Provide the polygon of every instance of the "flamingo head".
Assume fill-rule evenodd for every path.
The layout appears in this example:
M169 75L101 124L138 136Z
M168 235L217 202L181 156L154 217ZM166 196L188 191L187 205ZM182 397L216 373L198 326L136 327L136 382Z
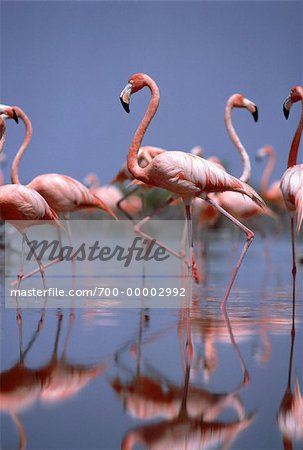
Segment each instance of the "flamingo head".
M1 103L0 108L0 115L5 119L14 119L17 124L18 122L18 117L14 108L6 105L2 105Z
M259 161L263 159L264 157L269 155L273 153L273 148L269 145L265 145L259 149L256 153L256 160Z
M148 85L152 82L151 78L147 75L143 73L139 73L132 75L129 79L127 84L120 94L120 100L124 109L128 114L130 111L129 107L130 101L130 99L131 95L142 89L144 87Z
M237 94L232 95L229 99L227 103L232 109L233 107L240 108L246 108L252 115L256 123L258 120L258 109L256 105L250 100L246 98L242 95L237 93Z
M91 172L86 175L83 181L83 184L88 188L92 187L96 187L99 185L99 181L98 177L95 173Z
M297 102L301 100L303 100L303 88L300 86L294 86L296 87L292 88L289 95L285 100L283 104L283 112L286 119L288 119L290 110L292 106L292 104Z

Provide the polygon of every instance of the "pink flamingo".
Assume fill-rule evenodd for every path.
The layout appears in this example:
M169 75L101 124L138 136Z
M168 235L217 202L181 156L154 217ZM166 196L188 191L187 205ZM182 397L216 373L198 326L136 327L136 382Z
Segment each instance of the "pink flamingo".
M231 117L232 108L247 108L252 114L256 122L258 119L258 113L254 103L247 99L242 94L234 94L228 99L225 110L225 122L228 133L230 137L241 157L243 165L243 172L239 179L247 183L250 179L251 169L250 159L232 124ZM277 220L277 216L271 209L266 206L261 207L249 198L241 196L235 192L222 192L217 195L217 199L220 206L222 207L232 215L241 221L260 215L266 215L271 217L275 220Z
M268 181L271 174L274 168L276 161L276 155L273 147L269 145L266 145L261 148L257 152L256 156L258 160L262 160L264 157L268 156L268 162L264 170L261 181L260 189L260 193L262 198L278 207L280 209L285 210L285 204L280 186L280 180L275 180L268 188Z
M0 186L0 218L5 221L12 222L13 226L22 234L22 247L25 241L31 249L30 242L26 233L28 228L32 225L36 225L40 220L43 225L43 221L52 221L56 226L61 226L56 213L48 204L44 198L35 190L26 186L11 184ZM16 112L13 108L0 105L0 115L1 141L0 154L2 150L5 140L5 128L4 119L14 119L18 124L18 118ZM32 252L35 258L45 287L44 267L37 257L35 252ZM19 288L23 276L23 260L18 276L18 286Z
M68 176L54 173L40 175L34 178L27 186L34 189L42 195L48 203L56 212L65 214L87 208L95 208L103 210L107 212L115 218L117 217L102 200L90 193L88 189L80 182ZM20 184L18 173L20 161L32 138L32 128L31 123L28 117L20 107L13 107L18 118L22 120L25 126L26 130L25 138L14 160L11 173L12 181L15 184Z
M68 214L72 212L88 208L92 208L106 211L106 212L116 219L116 215L103 201L91 193L83 184L71 177L54 173L48 173L36 177L26 186L39 193L46 201L51 208L58 214L63 214L64 219L67 219ZM25 137L14 159L11 172L11 179L14 184L20 185L19 175L18 174L20 161L30 142L32 137L32 126L30 120L23 110L19 107L15 106L13 109L17 117L23 121L26 131ZM66 220L67 227L70 243L72 244L71 230L68 221ZM23 276L24 279L29 277L38 272L35 270ZM48 267L60 261L59 257L44 267Z
M138 151L144 135L159 106L160 95L158 87L152 78L145 74L137 73L130 78L126 86L121 93L120 99L124 109L129 112L130 96L146 86L151 90L151 99L147 110L135 134L129 149L128 158L128 169L135 178L148 184L165 189L182 197L185 207L188 226L188 237L190 249L190 257L193 265L194 257L192 232L191 205L193 198L200 197L212 205L228 218L246 234L246 241L229 283L221 306L225 307L232 286L242 261L255 234L246 227L208 196L209 193L230 190L242 193L253 199L258 205L263 205L263 201L259 196L249 185L221 170L214 164L193 154L177 151L164 152L155 157L146 168L141 168L138 163Z
M116 186L111 184L100 186L99 179L95 173L88 173L83 182L89 188L90 192L96 196L104 201L113 211L117 212L117 204L124 199L124 195L122 191ZM142 207L142 203L140 198L134 195L130 195L125 201L123 208L126 212L131 215L136 214L140 211Z
M297 164L297 155L303 127L303 88L300 86L295 86L290 92L283 105L283 111L286 119L288 119L289 113L293 104L301 100L302 106L302 110L299 123L292 142L288 158L287 169L281 179L281 183L280 185L286 206L290 214L291 220L292 261L293 289L293 318L295 313L295 289L296 267L295 238L295 219L297 216L297 223L296 230L298 234L302 224L303 216L303 164Z

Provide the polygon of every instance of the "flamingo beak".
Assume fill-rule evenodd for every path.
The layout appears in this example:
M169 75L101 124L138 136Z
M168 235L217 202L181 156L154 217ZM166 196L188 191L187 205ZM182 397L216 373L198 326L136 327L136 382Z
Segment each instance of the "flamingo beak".
M286 119L287 120L289 116L290 111L292 104L290 96L288 96L285 100L283 104L283 112Z
M15 109L12 108L13 114L13 118L18 125L19 121L19 120L17 115Z
M130 111L129 107L130 99L132 92L132 84L130 83L128 83L122 91L120 95L120 100L123 107L126 112L129 113Z
M0 114L2 114L5 120L6 119L14 119L17 124L18 122L18 117L15 110L12 107L4 105L0 105Z
M259 121L258 120L258 109L256 105L255 107L255 111L252 112L252 116L253 116L255 122Z
M256 123L258 120L258 109L256 105L253 102L246 98L243 99L243 104L248 110L252 115Z

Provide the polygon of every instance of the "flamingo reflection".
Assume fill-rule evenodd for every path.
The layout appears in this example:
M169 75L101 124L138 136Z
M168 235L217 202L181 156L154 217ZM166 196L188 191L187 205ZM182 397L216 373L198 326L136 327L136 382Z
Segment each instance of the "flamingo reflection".
M294 328L293 326L293 331L291 335L291 343L289 360L288 377L287 386L279 408L277 419L278 425L283 437L283 445L285 450L292 450L294 441L303 441L303 397L300 388L298 378L299 377L295 376L294 383L294 392L291 387L292 381L292 376L293 358L295 337Z
M71 315L68 329L61 356L57 357L60 334L62 327L63 315L58 312L57 319L57 328L51 357L48 363L35 369L28 368L25 364L25 357L33 345L39 335L42 328L40 322L27 347L24 352L22 345L22 321L19 322L19 347L20 357L18 363L9 369L0 374L0 411L9 413L16 426L19 436L19 449L25 449L26 445L26 433L23 425L18 417L18 413L33 406L39 400L46 402L58 402L63 401L75 395L95 378L104 372L106 365L105 363L100 363L90 366L78 364L70 363L66 356L67 348L73 324L73 315Z
M111 380L111 386L123 403L126 411L131 416L144 421L162 418L160 422L145 425L129 430L122 440L122 449L129 450L139 443L150 449L179 448L201 448L206 449L219 444L227 450L239 433L251 425L255 414L247 414L239 393L244 384L227 393L215 393L190 384L191 356L187 353L187 359L180 348L182 359L185 363L184 378L183 384L179 385L168 378L143 357L142 349L136 351L137 361L136 370L121 362L120 357L116 359L116 367L123 370L127 375L126 380L118 376ZM217 418L228 409L232 410L235 416L235 420L225 423ZM144 342L142 338L138 345L143 346ZM183 324L181 322L178 332L182 329ZM249 378L246 371L246 384Z

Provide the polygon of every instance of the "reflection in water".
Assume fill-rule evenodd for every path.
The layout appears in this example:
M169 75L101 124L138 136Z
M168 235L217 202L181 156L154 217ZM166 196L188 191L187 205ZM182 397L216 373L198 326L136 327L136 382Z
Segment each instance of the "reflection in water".
M19 322L19 346L20 358L18 363L8 370L0 373L0 411L9 413L16 426L19 436L19 448L23 450L26 446L26 432L18 416L19 412L31 406L40 399L45 402L55 402L62 401L77 394L86 385L93 379L103 373L106 364L99 364L92 366L77 365L69 363L66 356L68 342L71 332L73 324L73 315L71 315L68 329L61 356L59 359L57 355L59 340L62 327L62 323L63 315L58 311L57 318L57 327L54 344L50 360L47 364L36 369L26 368L25 361L25 357L38 337L41 331L41 320L26 349L22 349L22 321Z
M292 324L290 289L286 283L266 278L266 283L254 290L241 289L234 295L237 300L227 314L222 314L217 301L221 295L218 285L212 286L212 273L206 286L194 286L190 307L187 297L181 309L118 309L104 303L85 303L88 308L75 311L76 319L64 317L60 311L55 316L53 310L45 310L45 325L42 330L44 310L40 324L33 325L23 344L22 329L38 319L37 311L23 311L23 321L19 320L19 359L17 364L13 359L16 329L14 319L15 309L4 309L3 332L2 372L0 376L0 409L2 416L2 448L13 448L19 435L19 448L31 450L45 447L44 442L48 443L50 449L78 449L139 448L161 449L182 448L219 449L267 448L271 450L281 448L299 450L303 437L302 412L301 353L294 350L302 341L302 298L297 296L296 336L292 335L291 346L288 341ZM289 358L288 379L283 366L283 357ZM76 420L82 425L68 432L69 424ZM142 306L151 306L151 299L141 298ZM84 364L72 362L71 355ZM108 383L103 375L106 370ZM51 403L58 406L49 408Z
M165 419L159 422L137 427L128 431L122 441L122 449L132 449L138 442L150 449L185 448L201 448L206 449L220 444L227 450L239 433L251 425L255 414L246 414L244 405L239 396L239 390L249 383L249 376L242 357L234 338L230 321L225 311L224 321L233 346L239 359L244 375L241 385L229 393L214 393L190 384L190 375L192 359L190 353L186 355L180 347L180 352L185 368L183 385L177 385L142 357L142 321L140 322L136 369L134 371L121 360L121 354L115 360L116 367L126 373L127 377L125 381L117 376L111 380L111 386L123 402L126 413L137 419L144 420L150 420L158 418ZM225 422L217 418L227 409L234 411L236 417L234 421ZM179 331L191 326L190 310L187 318L182 315L180 317ZM182 322L189 319L189 323L183 324Z
M298 379L295 375L294 384L294 393L291 388L292 380L292 374L293 360L295 337L294 327L291 337L291 343L289 361L289 365L287 386L281 402L277 418L278 426L283 436L283 444L285 450L291 450L293 447L293 441L303 441L303 397L301 393Z

